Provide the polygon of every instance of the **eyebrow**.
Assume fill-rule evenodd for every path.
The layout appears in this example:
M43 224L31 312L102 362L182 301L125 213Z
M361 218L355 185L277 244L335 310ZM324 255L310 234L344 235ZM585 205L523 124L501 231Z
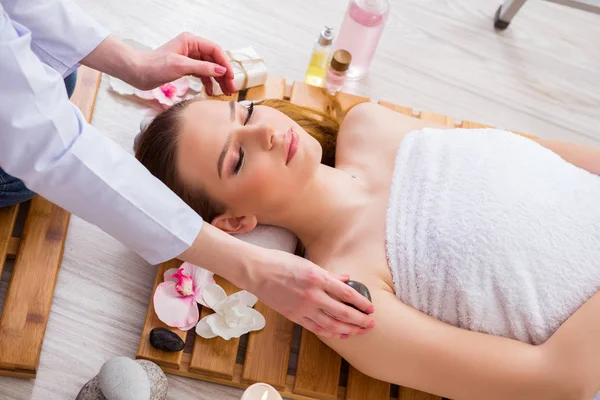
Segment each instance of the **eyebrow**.
M235 100L234 102L233 100L229 102L230 108L230 118L231 122L234 122L236 113L236 107Z
M232 135L231 132L228 136L219 156L217 166L218 173L220 180L222 176L222 170L224 161L226 154L231 142ZM230 118L232 122L235 120L236 112L236 104L233 100L229 102L230 108Z

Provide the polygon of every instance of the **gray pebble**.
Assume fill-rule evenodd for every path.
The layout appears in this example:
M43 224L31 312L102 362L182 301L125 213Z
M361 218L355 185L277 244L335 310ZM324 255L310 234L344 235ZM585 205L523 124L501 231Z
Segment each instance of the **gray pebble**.
M76 400L106 400L106 397L102 393L99 384L98 376L97 375L85 384L77 395Z
M165 400L168 392L168 381L166 376L157 364L147 360L134 360L143 370L150 387L150 393L149 397L139 397L145 395L145 393L135 393L133 398L138 399L161 400ZM112 400L105 397L101 389L100 384L99 373L84 385L75 400ZM109 367L115 362L111 359ZM126 358L127 360L134 361L130 359ZM118 397L119 400L123 398Z
M145 371L140 364L129 358L125 357L116 357L106 362L102 367L98 375L99 385L105 397L109 400L150 400L150 383Z
M146 360L136 360L136 362L140 364L146 373L148 380L150 384L151 392L150 400L162 400L166 399L168 388L168 381L166 376L160 367L156 364L150 361Z

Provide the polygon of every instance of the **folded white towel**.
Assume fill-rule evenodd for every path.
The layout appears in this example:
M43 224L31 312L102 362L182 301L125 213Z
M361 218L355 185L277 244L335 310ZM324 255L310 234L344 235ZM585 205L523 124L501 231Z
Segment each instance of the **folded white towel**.
M254 229L247 233L232 235L239 239L258 246L270 249L280 250L290 253L295 253L298 243L298 239L296 235L287 229L275 226L267 225L259 225Z
M470 330L508 337L529 343L541 344L600 287L600 178L565 161L553 152L533 141L509 132L492 129L467 130L463 129L443 130L425 129L406 136L397 152L386 223L386 249L397 297L403 302L444 322Z

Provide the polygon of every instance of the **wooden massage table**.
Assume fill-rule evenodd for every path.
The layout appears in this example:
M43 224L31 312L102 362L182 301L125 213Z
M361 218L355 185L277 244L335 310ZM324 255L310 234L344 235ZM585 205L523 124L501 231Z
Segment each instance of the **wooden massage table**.
M184 351L171 353L158 350L151 346L149 336L151 329L159 327L168 328L155 314L151 297L136 357L156 362L168 373L241 388L245 388L256 382L265 382L276 388L284 398L303 400L392 400L434 400L440 397L393 385L366 376L350 366L337 354L323 343L313 334L294 324L260 302L254 307L265 316L266 325L263 330L247 334L238 339L224 340L219 337L208 340L196 335L194 328L187 332L169 328L187 342ZM341 115L352 106L371 99L340 92L333 103L323 89L296 82L288 86L283 78L270 76L265 85L247 90L231 96L218 96L223 100L259 100L267 98L287 98L294 103ZM457 125L451 117L422 111L418 114L419 118L434 121L451 126L467 128L479 128L487 126L466 120ZM177 268L182 262L178 260L171 260L160 265L157 271L154 288L163 281L163 273L170 268ZM381 105L401 113L413 115L412 109L379 100ZM216 277L217 283L224 288L228 295L240 290L220 277ZM213 311L209 309L202 308L201 319Z

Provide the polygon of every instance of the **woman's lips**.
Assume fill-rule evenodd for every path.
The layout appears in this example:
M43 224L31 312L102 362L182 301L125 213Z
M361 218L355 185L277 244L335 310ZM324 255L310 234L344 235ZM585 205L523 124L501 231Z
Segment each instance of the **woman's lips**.
M297 151L299 139L299 135L292 129L291 129L286 133L285 142L286 166L292 159Z

